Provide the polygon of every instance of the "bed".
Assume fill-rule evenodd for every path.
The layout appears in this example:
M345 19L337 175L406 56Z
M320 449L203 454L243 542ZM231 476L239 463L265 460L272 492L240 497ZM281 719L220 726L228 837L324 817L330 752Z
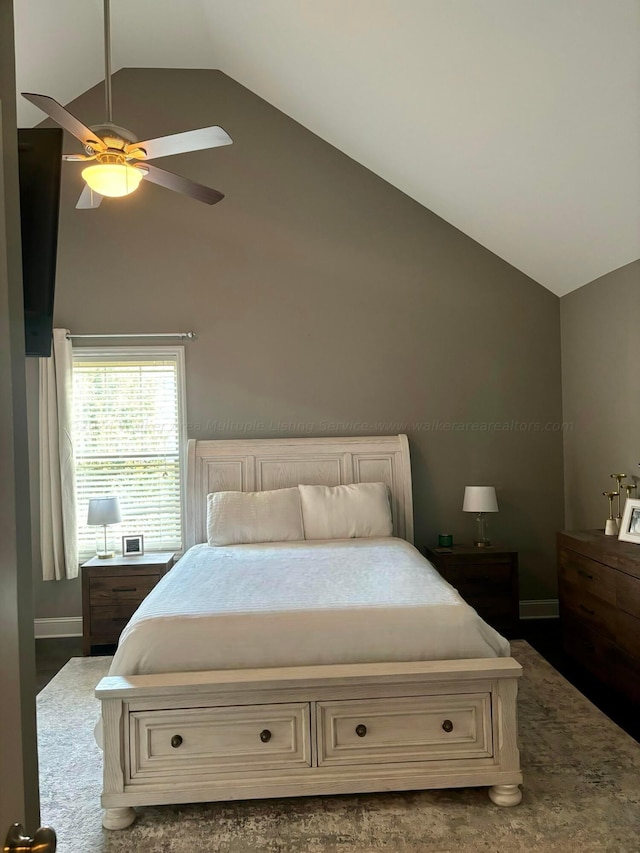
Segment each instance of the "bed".
M95 689L102 706L104 827L121 830L135 820L135 806L237 799L487 785L494 804L508 807L520 803L522 779L517 744L516 695L521 666L509 656L508 643L479 617L413 548L413 519L409 451L406 436L188 442L186 526L187 553L142 604L123 633L110 673ZM393 530L388 538L287 542L212 548L206 545L206 495L225 491L252 492L290 488L302 483L329 486L357 483L385 483L390 496Z

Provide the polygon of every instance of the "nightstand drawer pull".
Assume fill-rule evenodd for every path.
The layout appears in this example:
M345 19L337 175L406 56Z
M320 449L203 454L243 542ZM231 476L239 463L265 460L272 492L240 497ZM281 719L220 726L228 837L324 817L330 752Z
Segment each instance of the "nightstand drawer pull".
M356 726L355 731L358 737L365 737L367 733L367 729L366 725L362 724L360 724Z
M135 587L113 587L113 592L115 593L128 592L135 592L137 591L137 587L133 586Z
M584 604L580 603L580 609L589 614L590 615L595 615L595 610L586 607Z
M171 746L174 748L178 748L182 745L183 741L183 737L177 734L171 738Z
M578 569L578 573L580 576L585 578L589 580L593 580L593 574L592 574L588 572L583 569Z
M263 743L267 743L271 740L272 734L270 730L266 729L260 733L260 739Z
M451 720L447 719L446 718L442 724L442 728L445 732L450 733L453 729L453 724Z

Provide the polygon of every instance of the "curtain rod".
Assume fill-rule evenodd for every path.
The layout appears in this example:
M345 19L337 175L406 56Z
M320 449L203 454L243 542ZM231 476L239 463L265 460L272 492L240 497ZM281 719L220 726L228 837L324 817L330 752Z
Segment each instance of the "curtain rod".
M192 331L187 332L165 333L133 333L111 334L75 334L67 333L66 339L109 339L132 338L178 338L182 339L195 340L197 337L196 333Z

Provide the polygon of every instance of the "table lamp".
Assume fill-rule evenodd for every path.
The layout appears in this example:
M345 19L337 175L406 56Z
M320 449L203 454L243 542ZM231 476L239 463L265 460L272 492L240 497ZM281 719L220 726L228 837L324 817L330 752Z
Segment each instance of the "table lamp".
M488 547L491 543L487 533L487 521L485 517L485 513L498 511L498 507L495 489L493 486L466 486L465 491L463 505L463 511L476 513L477 529L477 535L474 541L474 545L478 547Z
M87 524L91 526L103 526L103 531L96 533L96 555L102 559L112 558L115 554L112 542L108 540L108 526L122 521L118 497L114 496L94 498L89 500Z

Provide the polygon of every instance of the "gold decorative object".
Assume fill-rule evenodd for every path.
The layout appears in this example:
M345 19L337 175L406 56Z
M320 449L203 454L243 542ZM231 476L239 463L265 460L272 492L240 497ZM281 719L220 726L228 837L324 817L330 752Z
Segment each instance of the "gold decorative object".
M606 522L605 527L605 535L618 535L619 529L619 524L617 519L613 515L613 500L615 497L619 497L619 493L614 491L604 491L603 495L609 499L609 517Z
M631 484L622 484L622 489L626 490L626 499L633 498L632 492L637 489L637 484L633 483Z
M627 474L623 473L616 473L614 474L610 474L610 477L616 480L617 484L617 511L616 518L621 520L621 508L620 503L621 485L621 481L627 477ZM618 526L619 528L619 521Z

